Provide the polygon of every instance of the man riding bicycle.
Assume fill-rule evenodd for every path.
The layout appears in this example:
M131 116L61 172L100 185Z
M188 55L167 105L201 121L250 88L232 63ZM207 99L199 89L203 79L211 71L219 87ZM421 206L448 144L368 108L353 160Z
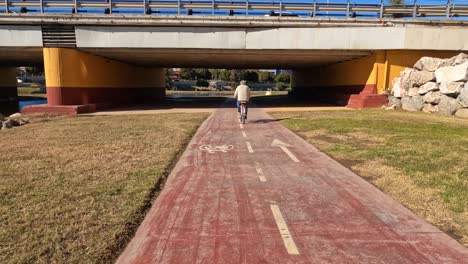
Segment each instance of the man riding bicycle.
M247 113L247 104L250 99L251 95L251 93L250 88L246 85L246 81L245 80L241 80L240 83L239 87L238 85L237 87L234 94L234 98L237 98L236 103L238 110L239 114L240 112L241 101L242 102L246 102L246 115Z

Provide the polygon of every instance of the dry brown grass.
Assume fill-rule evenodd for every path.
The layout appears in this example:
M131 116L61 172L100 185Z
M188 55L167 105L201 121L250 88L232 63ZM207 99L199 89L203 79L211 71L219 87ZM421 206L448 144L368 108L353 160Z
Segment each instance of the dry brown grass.
M431 223L446 231L465 245L468 245L467 241L468 227L468 211L466 210L458 214L454 213L441 197L440 192L437 188L420 188L411 177L405 175L399 170L393 167L385 165L383 160L372 160L351 166L351 169L355 171L391 196L397 198L401 203L405 205L417 214L421 216Z
M365 111L334 111L312 112L280 112L272 114L283 121L281 122L323 151L349 167L413 211L452 236L466 246L468 245L468 120L459 118L398 111L369 110Z
M65 117L34 117L32 124L0 132L0 147L1 151L0 168L0 263L96 263L111 262L117 253L128 240L144 214L157 190L157 185L196 130L200 123L206 118L207 114L160 114L156 115L127 116Z

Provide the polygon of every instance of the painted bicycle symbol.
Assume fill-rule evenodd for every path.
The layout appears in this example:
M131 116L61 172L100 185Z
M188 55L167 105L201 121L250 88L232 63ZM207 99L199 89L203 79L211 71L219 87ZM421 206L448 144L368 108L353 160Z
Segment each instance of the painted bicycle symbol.
M203 145L198 148L201 150L206 151L210 153L221 152L227 153L226 152L231 150L234 149L234 146L232 145L213 146L211 146L213 145Z

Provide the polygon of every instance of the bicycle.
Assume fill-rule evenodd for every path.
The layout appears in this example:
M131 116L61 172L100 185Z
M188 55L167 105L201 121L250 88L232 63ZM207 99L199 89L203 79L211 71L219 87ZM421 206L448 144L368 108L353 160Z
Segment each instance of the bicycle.
M241 101L240 104L240 122L243 124L245 124L245 120L247 119L247 101Z

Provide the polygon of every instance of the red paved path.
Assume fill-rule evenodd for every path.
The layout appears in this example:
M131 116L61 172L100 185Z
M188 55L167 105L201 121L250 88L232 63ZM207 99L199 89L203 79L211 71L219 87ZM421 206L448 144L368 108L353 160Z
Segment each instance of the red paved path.
M374 187L285 128L260 109L250 109L249 122L241 129L233 108L217 110L200 128L168 179L165 187L132 240L116 263L400 263L468 263L468 249L464 247L393 200ZM270 205L276 205L282 214L299 254L295 255L288 254ZM294 162L281 148L270 146L275 138L292 145L288 148L301 162ZM209 153L199 148L204 145L234 145L233 149L226 152ZM266 180L261 182L257 171L260 167ZM249 141L254 152L250 154L245 142Z

